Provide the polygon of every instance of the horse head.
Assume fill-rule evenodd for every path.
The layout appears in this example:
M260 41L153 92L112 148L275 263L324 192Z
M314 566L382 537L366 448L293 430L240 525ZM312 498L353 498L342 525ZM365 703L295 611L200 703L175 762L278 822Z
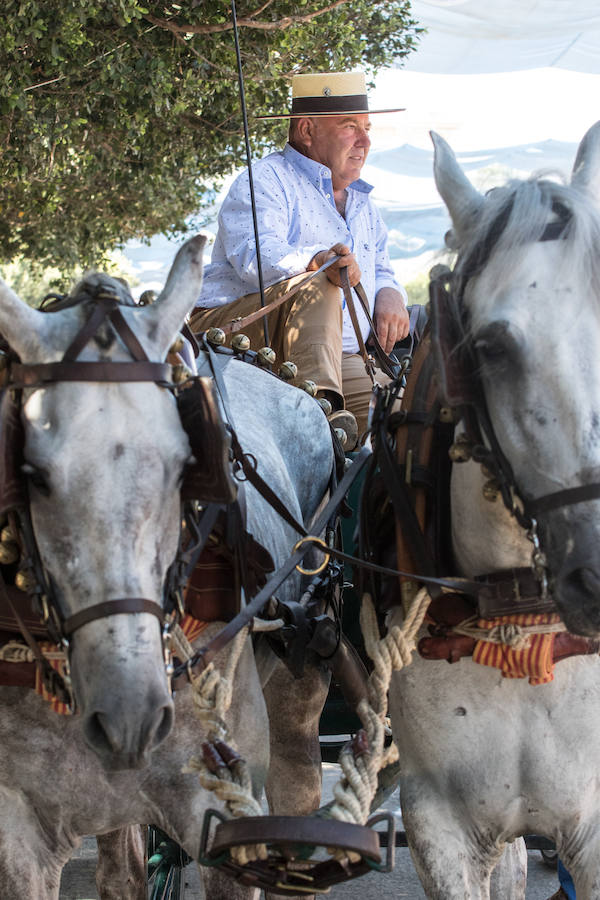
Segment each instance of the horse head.
M30 520L40 558L59 618L73 624L69 629L69 651L73 691L87 741L111 770L146 766L151 751L169 734L173 723L173 705L165 672L159 609L164 599L166 574L176 554L180 532L180 481L191 450L171 391L150 374L143 379L62 380L59 369L56 379L23 387L21 414L24 435L23 458ZM150 372L158 371L185 317L200 292L203 238L195 237L180 249L161 295L152 306L118 305L121 329L107 319L86 336L85 325L96 306L91 298L47 313L27 307L4 283L0 281L0 331L19 357L25 372L48 371L48 365L76 356L78 364L97 363L101 366L133 365L131 345L136 342ZM106 276L86 278L73 295L99 294L127 301L124 285Z
M483 196L468 181L446 141L433 133L435 182L452 218L452 247L459 252L452 279L452 315L459 329L456 353L467 352L491 427L484 436L506 478L517 517L526 531L532 524L539 536L553 598L569 631L592 636L600 633L600 340L600 126L598 122L586 135L579 148L570 185L540 175L525 181L511 181Z

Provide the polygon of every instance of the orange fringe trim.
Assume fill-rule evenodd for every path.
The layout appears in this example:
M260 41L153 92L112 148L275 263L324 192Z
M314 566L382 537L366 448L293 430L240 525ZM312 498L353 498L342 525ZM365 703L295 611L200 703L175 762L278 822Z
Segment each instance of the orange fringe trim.
M530 644L526 649L516 650L504 644L497 644L483 640L477 640L473 654L473 660L483 665L499 668L504 678L528 678L531 685L545 684L552 681L554 677L553 649L555 633L530 635ZM489 629L499 625L508 625L531 626L553 624L560 622L560 617L555 614L517 614L493 619L478 619L477 627Z
M50 693L45 689L40 672L36 665L36 670L35 691L45 701L49 703L52 711L61 715L71 715L72 711L67 704L61 701L54 695ZM64 677L66 674L66 661L61 659L48 659L49 664ZM56 653L58 649L57 645L49 642L40 642L39 646L43 654L50 653Z
M198 620L186 613L179 624L184 634L190 643L193 643L197 638L211 623L207 621Z

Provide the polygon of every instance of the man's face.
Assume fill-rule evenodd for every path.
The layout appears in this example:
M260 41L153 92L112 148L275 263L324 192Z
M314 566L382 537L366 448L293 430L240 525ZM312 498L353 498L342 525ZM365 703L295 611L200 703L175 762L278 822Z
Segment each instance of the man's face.
M371 126L368 113L343 116L334 116L312 117L310 121L312 125L310 136L306 142L307 155L331 170L334 190L344 189L359 177L370 147L369 131Z

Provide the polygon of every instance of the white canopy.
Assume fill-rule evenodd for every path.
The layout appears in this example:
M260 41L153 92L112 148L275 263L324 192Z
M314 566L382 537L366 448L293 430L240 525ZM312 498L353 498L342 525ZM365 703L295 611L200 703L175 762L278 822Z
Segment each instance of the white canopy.
M595 0L482 0L411 0L412 15L429 31L421 40L418 52L411 55L405 68L417 72L459 74L502 72L547 67L555 67L600 74L600 4Z

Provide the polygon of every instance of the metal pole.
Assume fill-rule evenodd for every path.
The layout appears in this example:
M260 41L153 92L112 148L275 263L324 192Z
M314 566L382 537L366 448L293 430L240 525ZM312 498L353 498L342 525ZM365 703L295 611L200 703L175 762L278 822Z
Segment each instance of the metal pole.
M256 208L248 127L242 66L238 36L235 0L231 0L232 19L238 70L239 89L244 130L247 163L253 222L255 242L261 308L265 306L264 288L257 217ZM267 319L266 315L263 319L263 325L265 345L270 345Z

